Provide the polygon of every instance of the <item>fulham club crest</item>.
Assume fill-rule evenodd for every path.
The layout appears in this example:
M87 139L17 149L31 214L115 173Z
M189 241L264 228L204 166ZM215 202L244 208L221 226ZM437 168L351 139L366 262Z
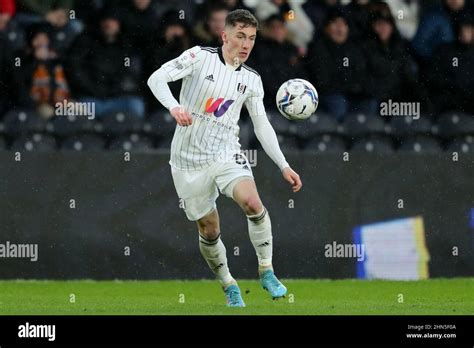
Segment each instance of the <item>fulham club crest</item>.
M247 86L241 83L238 83L237 90L239 93L244 94L247 87Z

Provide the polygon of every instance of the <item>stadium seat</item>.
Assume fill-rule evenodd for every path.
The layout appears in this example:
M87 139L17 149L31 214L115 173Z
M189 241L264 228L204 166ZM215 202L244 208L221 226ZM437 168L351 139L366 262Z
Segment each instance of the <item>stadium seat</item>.
M47 121L34 111L30 110L10 110L4 117L4 132L8 134L14 135L18 135L24 133L41 133L45 131L46 127Z
M176 121L172 117L167 111L158 111L152 114L151 114L149 118L144 122L143 127L143 131L148 134L156 135L163 139L169 138L170 140L173 135L176 127Z
M96 120L91 120L86 117L82 116L76 116L72 115L70 116L56 116L46 127L47 131L55 134L62 137L67 136L71 136L80 133L93 132Z
M11 148L14 151L53 151L57 149L56 139L53 136L45 134L36 133L29 135L23 135L16 139L15 139Z
M333 153L341 153L346 151L346 145L344 140L341 136L332 134L325 134L323 135L319 135L315 136L305 144L304 150L307 151L326 152Z
M399 138L416 135L419 134L424 135L428 135L436 133L434 126L430 118L422 115L419 119L416 120L411 117L395 117L391 120L390 124L391 134Z
M332 134L338 132L338 124L337 120L333 117L327 114L318 112L317 114L314 114L304 121L293 121L297 128L297 133L299 137L306 140L311 138L316 135L321 134Z
M12 26L12 28L8 29L7 30L3 35L8 41L12 51L15 52L21 50L23 50L25 45L25 35L23 31L16 26Z
M102 131L105 136L111 137L128 133L139 132L143 129L143 121L137 116L131 113L125 112L115 112L104 116L102 120Z
M286 135L279 135L281 134L277 135L277 136L280 147L282 151L299 151L300 147L298 139L294 136Z
M366 137L361 138L354 141L350 150L352 152L380 153L388 154L394 152L395 148L392 140L390 136L378 134L373 134L375 135L370 135Z
M152 137L144 135L137 134L133 134L121 136L111 141L111 142L108 148L114 151L138 151L143 152L150 151L154 149L154 142Z
M61 150L68 151L101 151L105 149L105 145L106 143L105 139L98 135L94 134L84 134L78 135L71 136L63 140L61 144Z
M418 136L408 137L400 141L400 145L398 151L419 153L424 152L438 152L443 150L439 142L435 137L423 135L416 135Z
M386 133L386 125L384 121L381 116L375 115L371 115L360 113L354 113L346 116L343 122L344 133L348 135L348 136L357 137L363 136L376 133L380 133L382 134Z
M443 114L438 117L438 122L439 132L440 136L448 138L451 137L457 137L455 136L474 134L474 115L470 115L465 113L459 112L448 112Z
M7 148L7 143L4 137L2 136L0 136L0 150L6 150Z
M171 146L171 138L169 139L158 139L158 141L156 143L156 148L159 149L165 150L169 150Z
M474 153L474 136L472 135L456 138L449 143L447 147L447 151L451 152L470 153Z
M293 123L287 119L283 116L277 111L267 111L267 116L272 126L277 134L282 135L289 135L290 133L290 127ZM292 133L296 133L294 129Z

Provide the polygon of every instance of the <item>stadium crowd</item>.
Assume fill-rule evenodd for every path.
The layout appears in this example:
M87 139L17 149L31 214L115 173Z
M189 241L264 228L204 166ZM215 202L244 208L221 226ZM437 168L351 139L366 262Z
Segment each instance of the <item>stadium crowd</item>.
M56 104L63 101L94 102L96 121L106 123L111 114L113 124L120 113L121 132L110 131L115 134L137 132L136 121L147 125L142 133L157 131L161 140L169 139L173 124L163 126L160 120L166 113L150 92L146 84L148 76L165 62L178 56L182 51L195 45L218 46L227 13L236 8L246 8L256 15L261 24L256 44L247 64L259 72L265 87L265 103L284 146L290 148L302 148L316 141L315 149L321 149L321 143L338 148L334 138L342 134L372 136L383 150L386 139L381 139L382 134L398 132L426 136L445 132L451 141L458 135L471 135L474 110L474 21L473 2L468 0L389 0L383 1L361 0L346 1L334 0L212 0L206 1L110 0L0 0L0 118L6 142L14 146L18 135L35 132L44 125L52 136L61 137L60 121L54 121ZM289 124L281 117L274 117L276 92L283 81L297 77L306 79L316 86L320 99L318 111L310 127ZM382 120L371 116L380 114L380 104L389 102L412 102L421 104L422 118L416 124L411 120ZM170 84L173 94L178 97L181 81ZM472 147L472 137L464 138L462 142ZM22 118L27 119L30 126L21 127ZM392 139L385 143L390 150L394 147ZM454 130L457 124L464 127L462 132ZM342 148L347 147L347 141L341 140ZM361 147L367 149L367 139ZM65 131L63 135L78 134ZM449 114L445 120L440 115ZM48 122L54 125L47 129Z

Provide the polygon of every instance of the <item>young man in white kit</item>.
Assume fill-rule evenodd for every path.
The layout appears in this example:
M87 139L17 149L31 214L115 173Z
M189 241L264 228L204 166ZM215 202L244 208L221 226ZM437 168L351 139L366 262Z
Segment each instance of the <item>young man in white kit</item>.
M222 35L223 46L218 48L195 46L185 51L177 58L164 64L149 77L148 85L156 97L170 112L177 124L171 146L170 162L174 184L178 195L184 202L184 209L188 219L197 222L199 233L199 246L202 255L222 285L229 307L245 307L239 287L229 271L224 244L221 240L219 218L215 202L220 192L236 201L247 216L250 239L256 251L259 264L258 268L262 286L274 298L284 297L288 289L275 277L272 266L272 236L270 216L260 200L248 160L240 151L238 122L242 105L246 106L253 122L255 133L264 150L280 169L284 178L291 184L294 192L300 191L302 184L299 175L291 169L280 149L276 135L266 115L263 102L264 93L261 78L257 72L244 64L251 52L255 42L258 20L248 11L239 9L229 13L226 19L226 25ZM172 95L167 82L183 79L179 103Z

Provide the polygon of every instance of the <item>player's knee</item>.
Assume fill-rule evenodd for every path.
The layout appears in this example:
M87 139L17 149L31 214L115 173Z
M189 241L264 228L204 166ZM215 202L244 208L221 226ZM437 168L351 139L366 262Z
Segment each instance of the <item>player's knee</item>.
M218 222L210 219L203 219L199 221L198 220L199 233L205 238L209 240L213 240L217 238L220 233L220 230Z
M244 207L243 207L246 214L247 215L255 215L261 212L263 208L263 206L258 196L252 196L245 199L244 203Z
M200 229L200 233L202 236L203 237L208 240L214 240L219 236L220 232L220 230L218 226L214 225L209 225L202 228Z

